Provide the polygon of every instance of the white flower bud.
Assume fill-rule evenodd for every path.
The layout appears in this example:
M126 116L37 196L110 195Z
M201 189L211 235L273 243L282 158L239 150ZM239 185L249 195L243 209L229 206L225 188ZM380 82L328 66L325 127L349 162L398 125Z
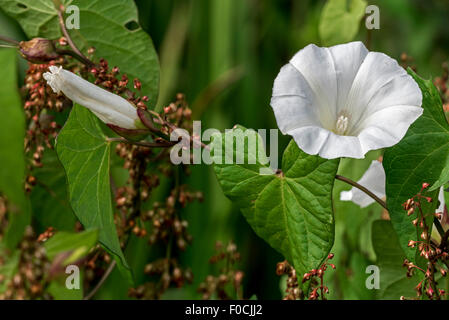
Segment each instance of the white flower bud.
M105 123L114 125L126 129L139 129L144 128L137 114L136 107L122 97L105 90L78 76L73 73L62 68L63 67L49 66L50 72L44 73L43 77L51 87L55 93L63 92L67 97L78 104L87 108L93 112L97 117Z

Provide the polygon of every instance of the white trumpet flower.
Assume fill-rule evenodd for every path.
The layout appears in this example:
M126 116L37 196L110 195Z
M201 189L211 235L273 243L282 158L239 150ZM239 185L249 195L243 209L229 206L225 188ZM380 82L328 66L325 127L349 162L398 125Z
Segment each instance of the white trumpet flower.
M380 199L385 198L386 194L385 188L386 178L385 172L380 161L374 160L368 169L357 183L366 188L380 198ZM340 200L345 201L351 201L358 205L363 209L376 201L362 191L357 188L353 187L350 191L342 191L340 194Z
M378 197L382 199L386 197L385 185L386 181L386 175L384 169L382 165L378 160L373 161L368 169L357 183L366 188L372 192ZM362 208L364 208L375 202L375 200L357 188L353 187L350 191L342 191L340 194L340 200L345 201L351 201L358 205ZM438 199L440 203L439 207L437 208L436 212L443 213L445 208L444 189L445 188L441 187L439 192Z
M44 73L43 77L51 87L55 93L63 92L67 97L78 104L87 108L93 112L103 123L114 125L124 129L141 129L143 126L138 116L136 107L122 97L105 90L78 76L73 73L62 68L63 67L49 66L50 72Z
M368 151L393 146L403 138L411 124L422 115L422 94L417 84L395 60L382 53L368 51L361 42L353 42L328 48L321 48L312 44L299 51L281 70L274 83L271 105L274 111L277 123L282 133L291 135L299 147L307 153L329 159L344 157L363 158Z

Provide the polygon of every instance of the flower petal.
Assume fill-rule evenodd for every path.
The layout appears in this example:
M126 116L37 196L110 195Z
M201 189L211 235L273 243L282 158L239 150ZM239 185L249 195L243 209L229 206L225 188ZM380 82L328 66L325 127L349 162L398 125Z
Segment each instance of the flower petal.
M334 46L329 48L331 54L333 59L337 78L337 83L338 87L337 94L337 115L342 109L346 103L349 93L359 69L369 52L362 42L351 42L351 43Z
M321 48L311 44L298 52L290 61L290 62L302 75L307 82L314 94L317 103L318 113L322 126L326 128L333 128L337 114L337 89L338 91L336 71L332 56L328 48Z
M320 122L317 116L318 111L314 107L316 103L314 95L301 73L290 64L286 64L281 70L274 83L273 90L273 96L271 100L271 105L274 111L279 128L285 135L289 131L304 126L321 126Z
M351 135L360 131L360 124L362 120L381 109L394 105L400 105L421 106L422 100L422 95L417 84L395 60L382 53L374 52L370 52L366 57L359 70L355 78L344 109L351 115ZM399 92L404 89L404 92Z
M365 157L360 144L358 137L348 136L343 136L337 135L332 132L317 126L311 126L307 127L302 127L288 132L288 134L292 135L298 146L306 153L314 155L318 154L321 158L332 159L342 157L361 158Z
M378 160L373 160L371 164L367 171L363 174L362 178L358 182L358 183L372 192L380 198L384 198L386 195L385 189L386 177L385 172L382 165ZM363 208L375 202L375 201L365 193L357 188L353 187L350 191L345 191L341 192L340 196L340 200L345 201L351 201Z
M441 213L445 212L444 211L445 206L444 187L444 186L440 188L439 192L438 199L440 203L440 204L436 212Z
M363 128L358 137L361 144L363 153L373 150L390 147L396 144L404 137L412 123L422 115L423 111L422 107L410 106L394 106L386 108L380 110L371 115L359 125Z
M137 129L136 123L140 122L137 114L136 107L122 97L99 87L80 77L69 71L65 70L61 67L51 66L48 72L43 75L54 92L58 93L61 91L71 100L89 109L101 120L106 123L112 124L127 129Z

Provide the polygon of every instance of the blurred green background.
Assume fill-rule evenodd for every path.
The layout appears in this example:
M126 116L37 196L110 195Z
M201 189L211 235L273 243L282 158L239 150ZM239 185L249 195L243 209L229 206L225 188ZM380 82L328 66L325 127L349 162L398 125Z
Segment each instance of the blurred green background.
M239 124L249 128L277 128L273 113L269 105L273 82L280 69L299 50L310 43L320 44L318 26L321 12L325 1L301 0L137 0L141 25L152 37L161 62L161 85L158 105L159 109L173 100L177 92L185 93L193 111L193 119L202 119L202 127L223 130ZM163 298L200 299L195 289L215 269L207 262L213 254L215 241L236 243L242 256L239 268L244 271L244 298L255 296L261 299L281 299L280 279L275 273L276 263L284 259L255 235L240 213L222 193L211 167L200 165L192 167L192 175L184 182L205 193L205 200L203 204L194 203L181 213L189 222L189 230L193 237L193 243L181 256L183 265L192 267L195 282L181 289L170 289ZM371 50L383 52L397 59L405 52L412 57L419 74L427 78L442 74L441 64L447 60L449 52L449 2L445 0L380 0L368 2L380 8L380 30L372 30ZM371 242L371 223L382 215L377 203L363 210L351 203L343 203L338 200L339 191L350 188L337 181L335 191L336 238L334 247L336 271L328 271L328 284L331 290L330 298L361 299L372 299L375 293L365 289L365 267L376 259ZM146 260L152 253L145 242L133 239L127 254L139 278ZM372 151L365 160L343 161L339 172L355 180L359 179L372 161L382 153ZM116 270L97 296L101 298L127 298L127 287L117 287L119 274ZM25 37L16 23L0 14L0 32L20 40ZM356 39L366 42L368 34L363 22ZM289 141L288 137L280 136L280 154Z

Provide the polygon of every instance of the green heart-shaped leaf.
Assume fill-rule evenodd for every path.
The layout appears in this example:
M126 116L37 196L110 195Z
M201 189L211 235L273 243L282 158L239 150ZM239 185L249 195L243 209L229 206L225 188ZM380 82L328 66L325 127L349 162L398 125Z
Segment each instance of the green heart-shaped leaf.
M214 168L219 181L225 194L239 207L254 231L293 264L299 275L303 274L319 266L327 256L333 244L334 238L334 221L332 203L332 190L336 173L338 168L339 160L328 160L315 156L308 155L301 151L293 140L284 152L282 166L282 173L276 174L266 174L270 169L261 138L255 131L237 128L220 137L215 136L211 145L215 163ZM240 141L240 148L238 142L226 147L227 142L234 140ZM237 164L225 164L236 157Z
M445 169L448 165L449 153L449 126L443 112L442 103L438 91L430 80L424 80L412 71L408 70L418 84L423 94L423 101L422 106L424 110L423 115L412 124L404 138L396 145L385 152L383 164L386 174L386 185L387 205L390 215L392 224L398 236L401 246L409 260L416 261L415 255L417 248L408 247L409 240L418 240L417 228L411 222L416 218L415 214L408 217L402 206L405 201L420 192L422 183L426 182L432 185L444 175ZM436 190L426 194L435 200L429 205L425 200L422 207L425 213L432 213L436 210L438 191ZM428 214L430 224L433 218L432 214Z
M110 145L101 129L99 120L87 109L75 104L70 114L69 118L57 138L56 150L59 158L64 167L67 177L70 203L77 217L86 229L99 229L99 242L113 255L118 266L127 278L131 281L131 273L121 249L113 217L112 201L110 183Z

